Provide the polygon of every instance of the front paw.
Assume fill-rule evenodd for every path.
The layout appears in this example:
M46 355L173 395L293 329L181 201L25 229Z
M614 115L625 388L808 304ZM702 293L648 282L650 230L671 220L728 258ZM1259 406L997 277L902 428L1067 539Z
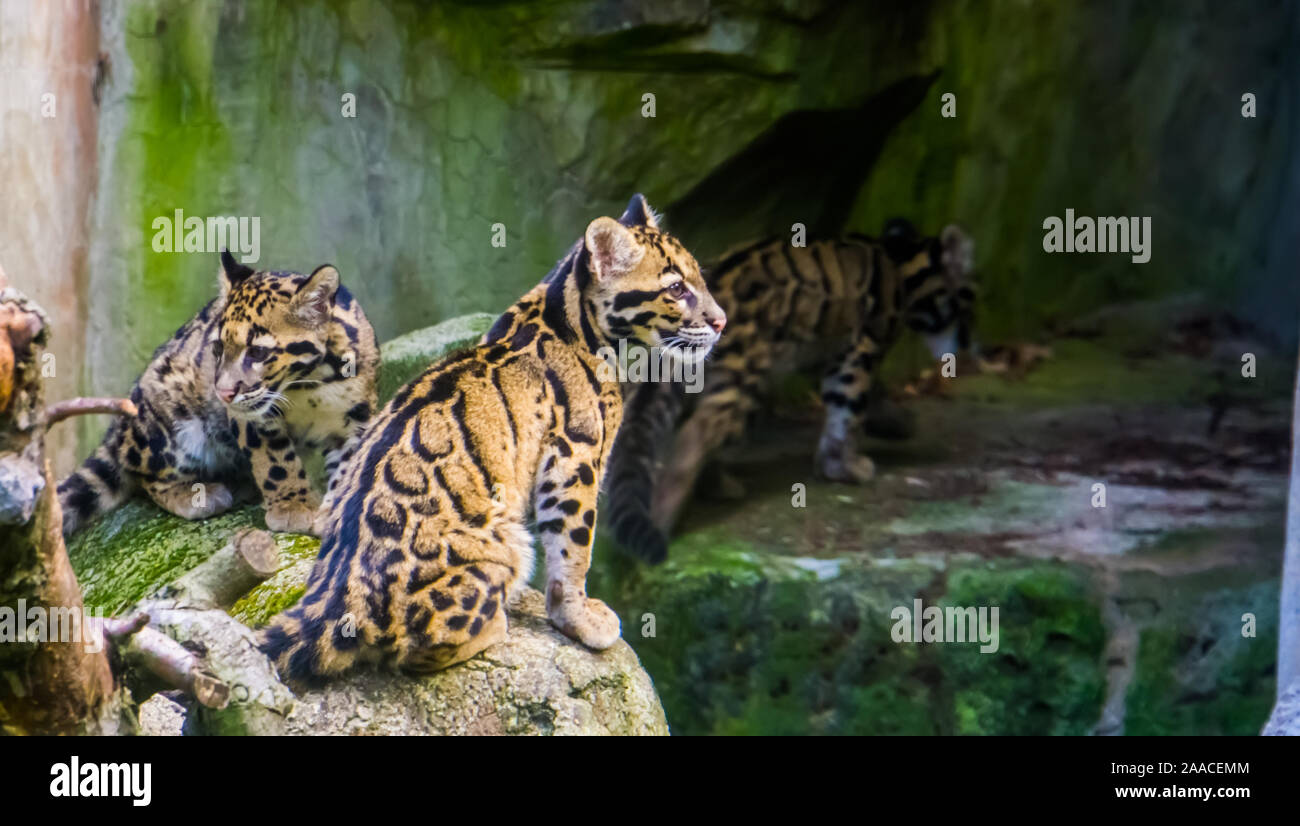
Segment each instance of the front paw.
M178 484L168 489L162 494L155 494L154 499L162 507L172 513L188 520L202 520L225 512L233 506L234 497L230 489L221 483L207 482L190 485Z
M564 599L562 582L553 581L548 589L547 609L551 622L565 635L595 650L603 650L613 645L620 638L621 624L616 613L600 600L584 597L573 599Z
M317 509L299 502L280 502L268 506L266 511L265 520L267 526L271 531L319 535L316 528Z

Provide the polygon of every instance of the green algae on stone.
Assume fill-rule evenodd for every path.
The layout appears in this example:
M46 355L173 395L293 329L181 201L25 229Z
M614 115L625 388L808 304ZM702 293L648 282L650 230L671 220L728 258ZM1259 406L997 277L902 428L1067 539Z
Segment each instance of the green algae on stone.
M949 572L946 592L937 604L945 608L998 608L998 650L986 652L978 645L946 644L927 646L952 695L952 734L1051 734L1080 735L1090 733L1099 718L1106 691L1106 676L1101 660L1107 634L1101 616L1099 595L1092 589L1089 570L1080 566L1019 560L956 566Z
M1110 76L1115 15L1062 4L1029 4L1003 9L977 3L875 5L767 0L709 7L698 3L618 4L559 2L469 4L365 3L337 0L231 4L177 0L110 0L102 16L105 75L99 111L98 203L87 271L96 306L82 370L87 395L122 392L160 341L212 296L216 264L200 254L156 254L148 249L158 216L259 216L266 265L301 269L332 260L384 338L460 313L504 307L546 271L593 216L615 210L636 189L662 208L677 201L786 114L856 105L902 79L942 71L921 107L896 126L860 190L847 229L878 232L886 218L903 214L929 233L955 219L977 239L983 336L990 341L1037 335L1045 326L1115 300L1159 294L1192 281L1214 298L1241 295L1289 325L1295 288L1263 289L1266 267L1246 266L1275 232L1272 188L1289 146L1245 119L1193 141L1185 127L1218 110L1216 97L1196 94L1226 57L1250 54L1249 67L1267 66L1287 34L1263 15L1240 26L1240 38L1204 38L1222 19L1242 23L1227 5L1199 15L1161 14L1140 3L1116 12L1128 47L1145 37L1123 79ZM1151 261L1136 267L1127 256L1047 256L1036 241L1042 219L1069 204L1093 212L1130 202L1136 180L1140 212L1162 216ZM815 218L821 207L809 180L839 173L827 158L810 158L783 184L797 192L776 204L701 205L711 219L673 227L694 250L728 247L759 231L789 230L781 208ZM1207 59L1169 73L1182 42L1204 42ZM1103 110L1118 126L1103 133L1076 127ZM486 242L497 221L508 227L509 245L498 249ZM942 94L956 94L959 117L939 118ZM658 116L641 118L642 94L658 95ZM343 94L355 94L356 118L340 114ZM629 71L591 71L617 55ZM87 451L98 423L77 424ZM1079 161L1108 157L1110 169Z
M800 734L1086 733L1098 720L1106 683L1100 657L1105 635L1086 568L1025 560L996 563L948 561L946 574L919 560L897 559L884 566L856 556L801 565L801 560L767 553L721 531L707 529L686 534L673 544L667 563L650 569L598 550L589 590L609 602L624 620L624 635L656 682L672 729L679 734ZM927 605L1000 606L1000 650L981 655L978 643L906 644L893 640L894 608L912 606L918 597Z
M668 561L659 567L624 570L622 561L599 556L590 592L607 600L624 618L624 635L656 682L671 726L677 733L900 733L926 729L925 714L915 710L928 705L928 687L910 674L918 653L891 643L888 611L928 583L934 571L920 564L866 572L843 565L838 576L828 579L733 540L702 532L676 542ZM653 615L653 637L648 632L647 615ZM618 582L608 574L619 570Z
M488 313L475 313L450 319L441 323L405 334L384 343L381 347L381 368L379 378L379 397L382 405L403 385L417 376L430 365L457 350L474 344L490 327L498 316Z
M1165 578L1151 584L1152 591L1164 597L1154 618L1140 632L1136 669L1126 697L1125 733L1133 735L1256 735L1267 720L1274 700L1278 624L1277 579L1258 580L1259 570L1214 570L1170 581ZM1244 636L1246 614L1254 615L1254 636Z
M305 585L319 552L320 539L305 535L288 534L276 536L280 546L280 567L276 574L256 586L228 609L231 616L253 628L264 626L274 616L297 602L305 590ZM286 544L286 537L292 540Z
M87 606L102 609L108 614L118 614L195 567L225 545L236 532L246 528L266 528L261 506L249 506L204 520L189 521L165 512L144 498L137 498L96 520L68 541L69 555ZM309 539L296 534L274 534L282 558Z

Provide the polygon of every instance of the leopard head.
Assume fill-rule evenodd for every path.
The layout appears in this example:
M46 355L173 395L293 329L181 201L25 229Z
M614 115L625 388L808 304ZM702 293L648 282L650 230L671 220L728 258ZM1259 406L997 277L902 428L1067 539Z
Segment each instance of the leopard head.
M583 290L583 298L607 342L623 339L643 347L656 348L675 360L702 360L721 336L727 316L709 292L696 261L677 239L660 229L658 220L641 194L632 197L625 212L618 220L608 217L597 218L586 228L584 243L592 276Z
M882 239L891 257L902 263L906 270L905 281L908 326L922 334L935 359L949 352L967 351L971 348L976 298L973 240L956 224L947 225L937 238L921 238L911 223L896 218L887 224Z
M309 376L327 355L329 333L335 298L340 288L338 271L331 265L320 266L309 275L287 272L257 271L236 261L227 250L222 252L219 279L221 308L216 334L211 346L215 364L215 392L227 409L246 414L263 414L283 400L285 391L297 384L311 384Z

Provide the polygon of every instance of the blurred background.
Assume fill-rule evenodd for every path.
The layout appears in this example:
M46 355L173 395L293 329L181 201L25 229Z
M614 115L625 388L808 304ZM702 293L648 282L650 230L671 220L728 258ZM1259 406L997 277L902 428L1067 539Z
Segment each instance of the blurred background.
M904 215L930 234L955 221L974 238L981 289L978 337L986 346L1051 345L1053 357L1025 377L977 376L947 399L917 399L919 443L881 447L882 483L871 491L823 486L793 532L752 517L757 511L788 524L789 472L745 506L696 515L665 573L646 573L614 557L605 571L628 630L644 610L658 610L659 638L630 639L658 685L676 731L1109 732L1257 731L1271 701L1288 399L1295 363L1300 180L1300 8L1293 2L934 0L898 3L774 0L419 2L412 0L0 0L0 267L51 314L57 368L49 396L124 394L154 348L214 294L215 255L154 253L154 218L171 215L260 217L261 267L304 270L333 261L384 340L474 311L498 312L541 277L595 215L614 213L639 190L702 261L739 242L805 225L811 235L878 231L888 217ZM1024 617L994 665L911 649L886 653L871 622L915 594L964 593L965 604L1020 605ZM1071 209L1084 216L1151 216L1152 256L1044 254L1042 221ZM1097 477L1139 490L1094 526L1086 492ZM86 418L54 446L58 472L68 471L105 425ZM903 342L889 369L898 388L927 363L916 342ZM1239 617L1273 595L1273 622L1244 644ZM1257 382L1235 382L1246 349L1259 355ZM756 451L756 478L790 460ZM796 457L809 454L816 419L807 417ZM956 118L940 116L947 93L955 95ZM495 223L505 225L506 246L492 245ZM1243 117L1244 94L1254 95L1256 117ZM1150 445L1186 433L1201 441Z

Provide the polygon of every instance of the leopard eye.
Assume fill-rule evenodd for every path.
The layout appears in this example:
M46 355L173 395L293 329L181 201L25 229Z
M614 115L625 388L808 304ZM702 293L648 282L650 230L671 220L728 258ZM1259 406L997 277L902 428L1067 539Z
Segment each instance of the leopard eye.
M262 346L251 346L246 349L246 354L249 359L254 362L260 362L266 360L270 355L270 349Z
M679 299L683 298L689 293L683 281L678 281L671 284L667 289L668 294L675 299Z
M213 356L217 359L220 360L223 354L224 350L223 342L219 340L214 340L211 348Z

